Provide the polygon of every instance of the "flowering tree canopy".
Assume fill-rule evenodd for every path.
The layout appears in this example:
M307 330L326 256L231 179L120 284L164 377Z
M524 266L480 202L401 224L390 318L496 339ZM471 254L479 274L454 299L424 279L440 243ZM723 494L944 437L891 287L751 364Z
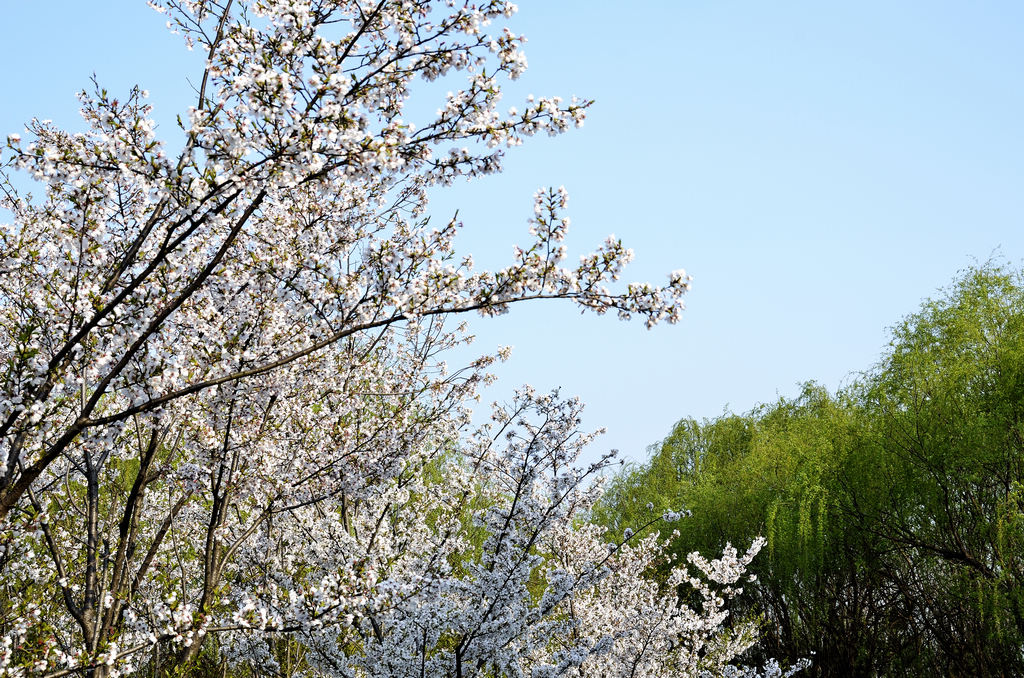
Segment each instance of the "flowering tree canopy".
M205 653L259 675L417 676L690 675L723 668L754 640L750 624L722 631L727 601L756 549L676 568L668 590L639 576L662 555L658 542L637 537L607 547L600 531L579 522L599 494L598 475L610 458L580 468L579 403L525 389L484 428L471 432L468 408L497 353L450 372L443 352L469 339L449 318L465 313L500 314L520 300L565 299L598 313L676 322L690 278L675 271L664 287L634 284L612 289L631 253L615 238L566 267L564 190L538 191L528 241L501 271L479 271L455 249L458 221L435 227L426 216L428 189L500 169L501 151L538 132L556 134L582 123L589 101L530 98L521 109L499 113L500 83L524 72L523 37L489 27L516 10L505 0L173 0L152 4L189 45L207 55L195 102L179 118L184 144L173 151L157 139L144 89L116 97L99 86L80 95L87 132L73 135L34 119L27 138L8 136L3 167L27 173L45 188L40 199L23 198L3 175L3 206L14 218L0 232L0 675L116 674L187 666ZM413 86L457 76L463 86L443 97L436 114L415 124L402 118ZM701 605L683 605L676 588L694 586Z

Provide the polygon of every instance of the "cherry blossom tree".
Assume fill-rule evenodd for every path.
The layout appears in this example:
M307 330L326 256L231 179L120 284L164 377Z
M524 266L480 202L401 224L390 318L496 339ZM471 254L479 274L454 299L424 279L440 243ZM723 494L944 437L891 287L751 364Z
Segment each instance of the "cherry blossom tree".
M502 151L537 133L558 134L583 121L589 101L531 98L520 109L499 113L500 83L525 71L521 36L490 27L516 10L508 1L361 0L170 0L152 5L206 59L194 104L179 119L185 142L173 150L157 139L144 89L116 97L98 85L80 95L87 132L75 135L33 119L26 138L8 136L3 168L27 173L43 187L43 198L22 197L3 174L3 206L13 217L0 231L0 675L113 675L193 666L207 652L224 665L263 675L416 676L433 675L691 675L725 666L754 640L751 628L722 632L726 603L748 562L731 551L714 563L692 558L699 578L680 566L672 585L694 586L706 602L696 611L639 577L662 553L650 538L606 546L597 529L579 525L601 488L595 480L610 458L578 468L579 450L593 437L579 432L579 403L525 390L482 429L471 431L468 409L498 352L452 372L443 358L469 338L459 314L495 315L524 300L557 299L653 324L678 321L689 276L672 272L665 286L615 285L632 252L612 238L574 266L565 266L566 192L546 189L536 194L528 242L501 271L478 271L455 247L460 222L435 226L426 215L428 189L500 170ZM456 78L462 85L443 97L436 115L414 125L402 117L413 87Z

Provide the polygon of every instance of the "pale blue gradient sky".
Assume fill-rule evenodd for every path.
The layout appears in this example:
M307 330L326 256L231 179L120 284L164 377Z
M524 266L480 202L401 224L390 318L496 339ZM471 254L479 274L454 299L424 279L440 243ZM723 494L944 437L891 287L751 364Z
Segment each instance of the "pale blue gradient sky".
M542 138L509 153L505 173L438 194L432 211L443 220L457 207L467 227L465 248L490 267L508 262L512 243L525 241L532 192L542 185L565 185L570 193L570 253L583 253L614 231L636 250L638 258L625 277L659 283L670 269L685 268L696 277L683 323L647 331L639 324L580 315L566 304L522 306L497 321L473 321L481 350L509 343L517 348L491 397L505 397L519 382L579 395L588 404L585 425L609 429L599 448L617 447L636 460L682 416L711 416L797 393L800 381L817 380L833 389L876 360L887 339L886 329L974 260L986 260L993 252L1019 266L1024 255L1024 5L1014 2L646 2L522 1L512 29L527 34L530 71L506 93L505 104L518 105L526 93L577 95L598 100L584 128L555 139ZM172 117L191 102L186 76L194 79L200 56L187 53L142 0L31 3L2 0L0 133L17 132L32 115L79 127L74 92L87 85L92 71L115 93L137 82L151 91L163 129L176 140Z

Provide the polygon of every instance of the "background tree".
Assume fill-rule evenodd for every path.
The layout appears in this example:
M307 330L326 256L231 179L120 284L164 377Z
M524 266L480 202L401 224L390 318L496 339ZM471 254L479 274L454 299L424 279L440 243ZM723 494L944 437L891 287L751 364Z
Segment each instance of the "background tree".
M914 649L945 670L965 675L1024 671L1019 650L1024 639L1020 560L1024 547L1020 537L1019 487L1024 469L1024 362L1024 285L1020 273L991 266L963 274L942 299L930 301L894 329L893 344L861 393L873 426L871 441L879 501L861 505L853 515L885 541L901 598L913 602Z
M1021 494L1024 321L1024 280L1019 272L990 264L965 271L941 298L929 301L893 329L893 341L878 364L835 397L810 383L797 398L709 421L681 420L646 464L617 475L593 516L617 535L637 523L645 505L688 507L696 518L662 531L676 553L719 548L726 542L765 534L768 554L751 567L758 581L735 607L737 619L764 614L762 651L779 656L814 656L817 675L1011 675L1024 669L1019 651L1024 635L1021 619Z

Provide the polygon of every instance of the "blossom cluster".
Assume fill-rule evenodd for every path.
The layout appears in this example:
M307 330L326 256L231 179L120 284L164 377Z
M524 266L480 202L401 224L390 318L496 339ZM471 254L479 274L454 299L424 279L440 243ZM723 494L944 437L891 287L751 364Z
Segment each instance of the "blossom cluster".
M427 216L428 189L499 170L503 151L538 133L556 134L583 123L589 101L531 96L521 108L499 113L501 81L524 73L523 37L491 26L516 10L505 0L169 0L151 3L205 60L195 102L179 118L185 142L174 150L158 139L145 89L118 96L98 86L80 96L87 132L72 135L38 119L7 139L4 162L41 184L43 198L23 197L4 179L1 206L13 216L0 235L0 676L95 674L109 676L185 666L207 651L228 664L276 674L295 647L304 673L345 676L571 675L585 667L613 676L631 663L654 675L726 664L749 644L751 634L723 635L718 589L727 597L747 558L692 562L711 584L678 572L676 583L694 585L708 603L694 612L638 575L661 555L650 539L606 549L599 531L579 525L601 490L592 480L610 461L577 467L578 452L593 438L578 431L580 403L525 390L484 429L470 432L470 408L500 351L452 372L444 356L472 338L451 318L471 312L494 316L527 299L564 299L596 312L676 323L690 277L675 271L664 286L616 284L633 253L614 237L574 266L566 266L566 191L537 192L527 245L500 271L480 271L456 248L460 222L434 227ZM459 81L421 125L403 119L413 96Z

